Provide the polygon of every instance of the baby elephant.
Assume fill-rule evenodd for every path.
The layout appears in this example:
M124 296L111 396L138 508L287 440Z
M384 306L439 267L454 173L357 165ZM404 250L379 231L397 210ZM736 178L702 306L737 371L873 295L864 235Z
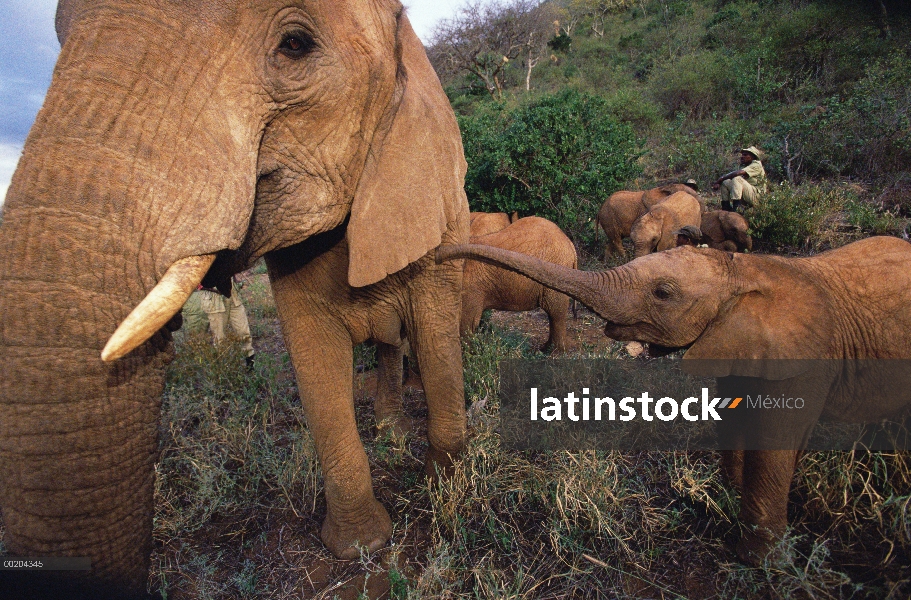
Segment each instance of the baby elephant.
M481 236L501 230L518 220L518 216L515 211L511 215L501 212L496 213L474 212L470 212L470 236Z
M659 252L676 247L677 243L676 231L683 227L690 225L697 227L701 226L701 216L702 210L699 201L692 195L686 192L678 192L673 194L653 207L633 224L630 234L634 244L636 258L655 252Z
M701 210L704 210L704 203L696 190L688 184L675 183L662 186L642 191L619 191L611 195L603 204L598 213L596 220L596 227L602 227L608 239L604 255L604 262L608 261L612 254L625 254L622 242L623 238L630 236L633 223L657 204L678 192L685 192L696 198L700 205Z
M752 239L748 232L748 224L745 218L738 213L720 210L703 213L701 221L701 227L685 226L676 232L678 236L677 245L688 245L697 246L704 245L710 248L730 252L742 252L752 250Z
M553 290L519 274L494 266L474 261L466 261L464 267L462 305L460 328L462 335L475 331L479 325L483 310L490 309L513 311L528 311L540 307L547 313L550 324L550 335L545 347L557 352L567 351L566 322L570 299L567 295ZM557 225L550 221L539 217L524 217L495 233L475 237L473 223L471 242L517 252L567 267L577 268L577 259L575 248L572 242Z
M741 492L740 522L745 526L736 551L745 562L755 563L762 559L787 527L787 502L796 462L818 418L869 423L900 416L910 405L908 371L898 359L911 360L911 243L892 237L873 237L809 258L789 258L684 247L639 258L625 265L602 272L585 272L547 263L527 256L478 245L437 248L437 261L455 258L471 258L511 269L573 296L606 320L605 334L614 340L648 342L668 349L687 348L683 363L693 365L692 359L715 359L704 375L717 377L719 396L732 398L746 389L776 399L790 388L796 399L806 383L807 358L823 365L809 382L824 393L803 410L765 410L747 407L719 423L719 434L727 449L721 454L724 471Z

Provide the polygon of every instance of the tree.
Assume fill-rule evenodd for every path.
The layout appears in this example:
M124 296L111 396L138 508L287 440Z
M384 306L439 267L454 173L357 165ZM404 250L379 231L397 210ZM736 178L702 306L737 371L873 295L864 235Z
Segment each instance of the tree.
M511 110L496 108L459 119L468 166L466 189L472 210L503 212L542 216L556 222L577 244L590 242L594 232L591 222L605 198L639 173L637 159L640 154L631 128L611 117L604 99L569 89L543 97Z
M562 9L568 22L574 25L583 17L591 18L590 28L599 38L604 36L604 21L607 15L629 9L636 5L636 0L563 0ZM566 34L570 35L571 27L566 29Z
M537 0L506 0L491 2L474 0L467 3L454 18L442 21L434 30L428 53L431 62L441 78L468 73L478 77L494 100L502 98L503 84L502 76L509 63L521 56L526 59L526 81L529 88L531 69L537 64L541 51L551 36L554 18L550 6Z

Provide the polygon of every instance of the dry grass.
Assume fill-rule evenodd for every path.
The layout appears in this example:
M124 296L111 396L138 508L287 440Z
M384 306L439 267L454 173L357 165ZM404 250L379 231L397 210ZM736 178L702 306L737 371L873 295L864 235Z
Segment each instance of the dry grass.
M535 357L537 344L521 329L506 329L502 319L496 318L463 346L471 439L452 479L429 487L421 475L425 444L422 430L404 439L376 436L372 421L370 376L358 376L357 409L378 495L396 524L391 545L374 556L351 562L335 561L318 542L319 524L325 510L319 472L280 338L256 339L259 362L255 376L247 378L238 352L213 348L204 340L180 339L178 358L172 366L166 397L157 501L155 566L149 582L167 598L367 598L617 598L902 598L911 593L911 514L911 463L906 455L815 453L803 456L791 496L791 529L770 561L758 569L740 566L731 550L738 534L735 495L721 478L715 453L524 453L501 450L498 437L497 362L506 357ZM406 409L419 422L427 416L421 392L407 386ZM580 344L582 353L621 356L616 344ZM586 314L578 327L599 331L597 319ZM251 308L254 321L270 310Z
M243 291L256 332L257 362L255 374L248 374L236 344L213 348L206 338L178 336L178 356L170 367L162 417L150 590L163 598L794 598L906 598L911 592L911 458L904 454L809 453L801 460L790 497L790 531L769 562L756 569L739 565L731 549L738 535L735 493L722 481L715 453L521 453L499 448L496 363L505 357L531 357L537 344L513 322L498 319L464 344L470 444L452 479L429 487L421 473L426 446L421 429L407 438L376 437L372 415L370 373L356 376L356 408L379 499L389 510L395 526L390 546L358 561L337 561L322 546L317 535L325 508L321 477L289 364L269 308L255 305L272 300L265 290L255 299L252 285ZM427 416L421 390L406 386L406 410L419 424ZM605 356L623 355L617 344L581 344L582 352ZM600 331L598 320L586 314L575 327ZM359 360L369 364L369 353L361 352Z

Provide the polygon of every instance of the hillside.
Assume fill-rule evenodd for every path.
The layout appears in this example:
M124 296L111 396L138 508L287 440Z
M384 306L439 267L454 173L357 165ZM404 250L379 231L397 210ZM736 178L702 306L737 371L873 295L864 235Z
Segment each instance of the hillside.
M594 100L605 116L629 128L639 150L624 155L635 169L596 173L610 181L587 201L597 210L604 195L622 187L647 187L661 181L695 178L702 189L736 165L736 149L755 144L767 154L763 162L772 183L787 183L785 205L806 204L804 195L825 196L835 230L862 229L866 233L900 233L907 223L894 220L905 216L911 187L908 165L911 154L911 14L905 2L697 0L691 2L556 0L544 3L514 2L501 7L521 6L544 14L537 19L549 23L548 44L528 49L507 61L488 36L489 51L478 59L501 69L496 78L502 89L491 93L477 74L455 67L444 50L457 38L442 36L455 22L442 23L429 53L460 118L469 166L468 189L472 208L514 210L534 212L535 196L552 196L550 189L512 196L505 204L495 182L478 182L478 161L491 160L478 145L478 129L490 140L501 134L489 115L507 115L570 89ZM561 223L578 242L590 243L581 218ZM493 168L508 180L514 173L494 151ZM504 29L489 13L475 16L475 25ZM543 147L551 143L553 131L543 128L534 132ZM799 239L778 240L760 231L760 238L777 247ZM756 215L756 220L771 224L779 216Z

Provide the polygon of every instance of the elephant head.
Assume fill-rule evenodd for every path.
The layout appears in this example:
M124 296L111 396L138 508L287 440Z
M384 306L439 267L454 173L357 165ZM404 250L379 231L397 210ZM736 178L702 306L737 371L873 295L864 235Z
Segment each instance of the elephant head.
M144 590L151 544L152 491L164 366L172 353L168 324L203 277L215 284L270 251L288 247L347 222L349 285L364 286L379 281L435 248L455 210L466 210L462 186L465 167L456 121L439 83L397 0L267 0L256 2L233 0L61 0L55 21L62 48L49 91L30 134L7 195L0 232L0 426L0 498L9 552L29 556L89 556L94 580L118 590Z
M634 244L634 256L637 258L654 252L661 251L674 247L670 241L670 234L664 231L666 228L660 211L656 212L648 212L634 222L631 228L630 236Z
M606 320L605 335L617 340L646 342L667 348L688 348L684 358L774 359L841 358L854 337L863 337L866 345L849 350L853 357L906 357L911 351L899 327L880 328L875 333L864 330L876 321L873 312L892 323L905 318L907 293L897 281L911 280L903 271L902 261L911 257L911 245L894 238L870 238L814 258L789 260L781 257L727 253L713 249L685 246L640 258L616 268L598 272L577 271L518 253L480 245L444 246L437 250L437 260L472 258L510 269L579 300ZM859 302L869 314L862 322L843 315ZM848 293L852 285L871 297L858 299ZM720 377L730 373L712 373Z
M680 228L687 225L700 226L702 209L699 200L690 192L676 192L656 204L634 222L631 227L630 236L634 244L636 258L655 252L659 252L676 247L676 231Z

